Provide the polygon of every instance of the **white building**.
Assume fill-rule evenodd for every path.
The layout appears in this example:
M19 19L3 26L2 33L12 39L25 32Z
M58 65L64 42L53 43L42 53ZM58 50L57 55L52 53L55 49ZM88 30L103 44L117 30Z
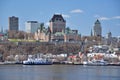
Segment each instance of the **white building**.
M102 36L102 31L101 24L97 18L97 21L95 22L94 29L94 36Z
M36 21L27 21L25 24L27 34L28 33L35 33L40 26L40 25L41 24Z

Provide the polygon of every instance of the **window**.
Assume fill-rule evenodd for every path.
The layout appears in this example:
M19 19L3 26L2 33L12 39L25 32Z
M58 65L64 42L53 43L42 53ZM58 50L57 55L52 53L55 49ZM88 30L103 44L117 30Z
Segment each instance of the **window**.
M56 18L56 21L58 21L58 18Z
M61 19L58 20L61 21Z

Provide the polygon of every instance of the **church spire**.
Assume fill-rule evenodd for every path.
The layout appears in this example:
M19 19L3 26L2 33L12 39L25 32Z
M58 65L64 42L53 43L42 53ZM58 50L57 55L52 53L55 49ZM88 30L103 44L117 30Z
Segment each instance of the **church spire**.
M100 24L100 21L97 19L95 23L96 24Z
M93 36L93 33L91 28L91 36Z

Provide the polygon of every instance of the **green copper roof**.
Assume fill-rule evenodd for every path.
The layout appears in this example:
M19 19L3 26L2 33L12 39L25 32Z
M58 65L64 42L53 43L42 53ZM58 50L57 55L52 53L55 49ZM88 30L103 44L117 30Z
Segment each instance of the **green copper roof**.
M65 34L61 32L56 32L55 35L58 36L63 36Z

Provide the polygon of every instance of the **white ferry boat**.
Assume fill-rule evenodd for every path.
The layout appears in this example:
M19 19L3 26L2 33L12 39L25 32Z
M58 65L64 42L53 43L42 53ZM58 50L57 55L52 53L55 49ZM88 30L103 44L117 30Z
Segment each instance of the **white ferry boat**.
M51 65L52 63L52 62L46 59L39 58L31 59L33 58L28 58L28 60L23 61L23 64L26 65Z

